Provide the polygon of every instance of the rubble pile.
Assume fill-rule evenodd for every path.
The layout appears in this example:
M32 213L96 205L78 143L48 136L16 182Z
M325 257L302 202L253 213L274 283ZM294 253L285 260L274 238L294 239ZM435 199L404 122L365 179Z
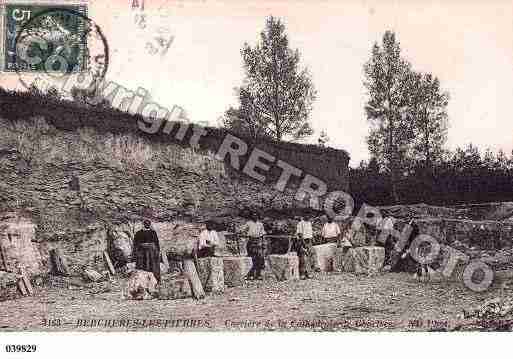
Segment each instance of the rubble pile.
M462 315L462 324L456 327L455 330L469 330L492 331L511 331L513 328L513 299L509 296L505 297L498 297L487 300L480 306L472 308L464 309Z

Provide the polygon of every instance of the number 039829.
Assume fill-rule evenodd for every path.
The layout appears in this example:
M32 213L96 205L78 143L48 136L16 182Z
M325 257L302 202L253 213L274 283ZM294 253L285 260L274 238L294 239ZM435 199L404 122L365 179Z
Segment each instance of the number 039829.
M35 345L17 345L11 344L13 345L5 345L5 350L7 353L11 353L26 352L26 353L31 352L36 352L37 346Z

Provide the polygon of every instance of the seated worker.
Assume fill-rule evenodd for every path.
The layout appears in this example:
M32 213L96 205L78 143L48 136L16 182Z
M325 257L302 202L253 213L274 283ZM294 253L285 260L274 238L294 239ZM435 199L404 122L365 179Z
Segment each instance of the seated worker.
M210 220L205 223L207 227L200 234L193 250L193 257L198 258L210 257L215 256L214 252L216 247L219 243L219 239L217 231L215 229L215 223Z

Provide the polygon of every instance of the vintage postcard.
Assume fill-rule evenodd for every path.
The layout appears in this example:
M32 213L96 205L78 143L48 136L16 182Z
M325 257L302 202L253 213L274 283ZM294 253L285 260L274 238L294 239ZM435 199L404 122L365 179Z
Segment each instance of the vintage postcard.
M512 331L513 320L513 124L509 117L513 96L513 3L506 1L319 1L55 0L1 0L0 11L0 332L172 332L195 331L238 332L455 332ZM0 350L9 353L36 351L36 346L11 344Z

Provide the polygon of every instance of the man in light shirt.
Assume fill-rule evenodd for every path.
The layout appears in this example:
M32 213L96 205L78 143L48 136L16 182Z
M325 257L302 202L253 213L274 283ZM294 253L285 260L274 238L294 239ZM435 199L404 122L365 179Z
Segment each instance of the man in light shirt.
M314 267L316 271L320 271L316 264L315 256L313 250L313 234L312 223L308 218L306 221L304 217L300 217L300 221L297 223L296 230L297 241L296 242L296 250L298 255L299 263L299 271L301 279L311 278L310 270Z
M325 223L322 229L322 236L326 242L336 242L338 247L343 248L345 252L352 246L351 242L346 238L342 238L342 233L339 225L335 222L333 217L329 215L327 223Z
M326 242L334 242L339 243L340 239L341 231L339 225L335 222L333 217L329 216L327 221L323 226L321 233L322 237L324 238Z
M265 232L263 224L258 218L257 213L252 213L249 219L242 228L242 232L248 237L247 248L248 257L249 255L252 259L252 266L246 279L251 280L255 279L262 280L261 272L265 266L265 254L266 248L264 238Z
M206 222L206 228L200 234L196 243L193 253L195 258L199 258L210 257L214 256L215 247L219 244L219 239L217 231L214 228L214 223L210 220Z

